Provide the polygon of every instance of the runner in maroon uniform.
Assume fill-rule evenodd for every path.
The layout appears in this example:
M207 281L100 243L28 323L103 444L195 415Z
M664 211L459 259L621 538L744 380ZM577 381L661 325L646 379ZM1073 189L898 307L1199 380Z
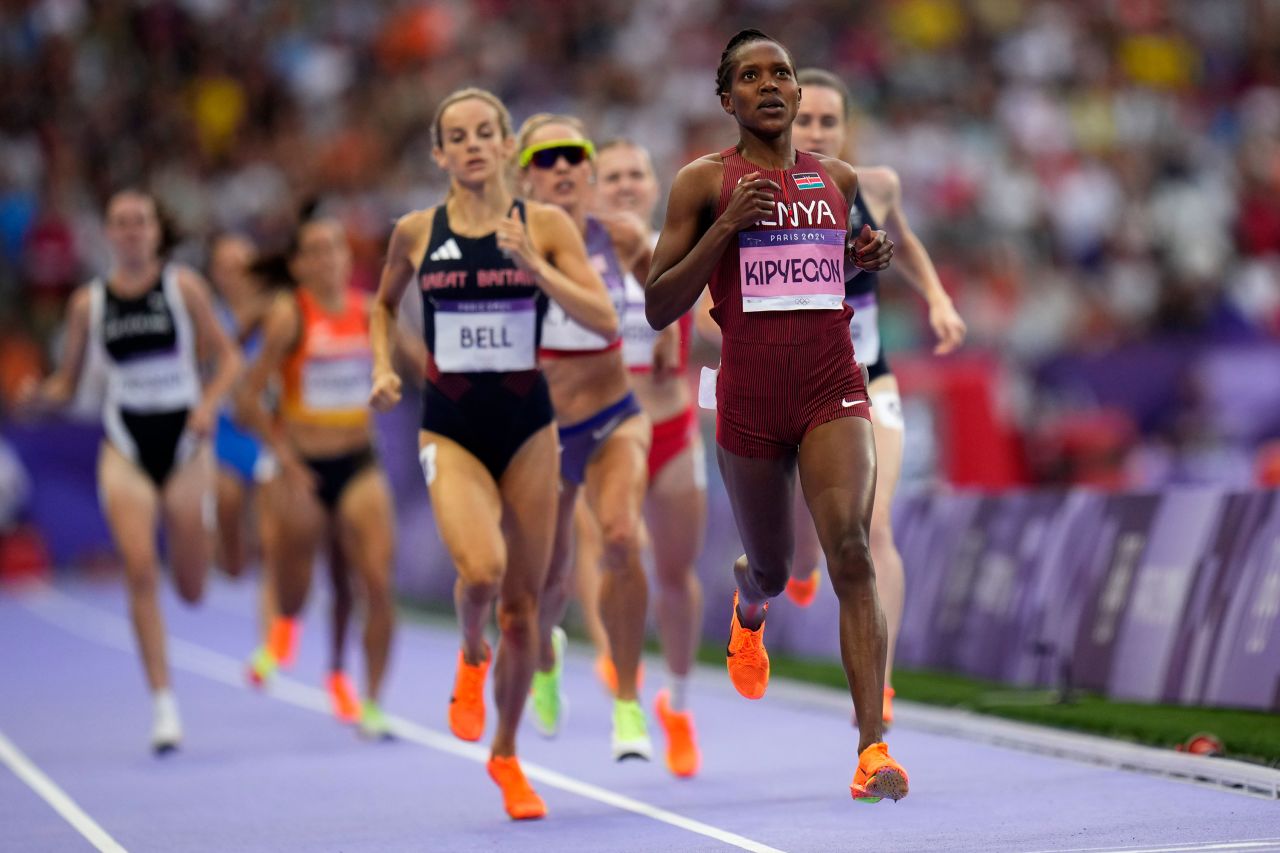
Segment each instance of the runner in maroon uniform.
M847 233L848 213L857 189L856 173L840 160L794 151L790 134L800 98L794 65L785 47L755 29L737 33L722 53L716 87L724 110L739 122L740 138L736 147L701 158L682 169L675 181L646 289L646 313L654 328L665 327L691 308L708 280L714 305L711 313L723 333L723 357L716 391L718 460L745 550L734 566L737 587L726 660L732 682L747 699L763 697L770 672L762 635L768 600L785 589L794 536L789 512L798 467L805 498L816 525L840 608L842 658L860 723L859 763L850 791L857 800L901 799L909 787L905 771L887 754L881 712L887 636L868 545L876 468L867 394L848 331L851 312L844 302L844 264L875 271L887 267L893 247L884 234L864 227L856 237Z

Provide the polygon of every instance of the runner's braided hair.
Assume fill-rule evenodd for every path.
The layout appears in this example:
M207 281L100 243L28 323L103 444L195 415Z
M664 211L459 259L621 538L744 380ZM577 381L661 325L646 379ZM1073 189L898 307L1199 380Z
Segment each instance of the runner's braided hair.
M759 41L767 41L775 43L782 48L793 68L795 64L789 50L774 38L755 28L750 28L739 31L731 38L722 53L716 75L717 95L725 94L729 89L733 60L733 55L739 46Z

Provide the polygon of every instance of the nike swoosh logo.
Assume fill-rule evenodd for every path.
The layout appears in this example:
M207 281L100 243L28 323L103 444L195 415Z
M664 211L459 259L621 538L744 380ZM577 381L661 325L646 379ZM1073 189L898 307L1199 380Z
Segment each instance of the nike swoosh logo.
M841 402L842 407L848 408L857 405L862 404L868 402L864 400L851 401L853 402L842 399Z
M599 428L592 431L592 436L595 441L601 441L611 433L618 426L619 419L615 417Z

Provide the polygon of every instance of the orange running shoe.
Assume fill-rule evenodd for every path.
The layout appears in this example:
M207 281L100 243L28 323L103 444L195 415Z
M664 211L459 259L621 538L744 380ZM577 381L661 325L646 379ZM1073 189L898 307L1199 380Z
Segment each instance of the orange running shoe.
M468 665L459 650L457 673L448 711L449 728L455 736L466 741L479 741L483 735L485 726L484 684L492 656L491 650L482 664Z
M344 671L336 670L329 674L326 685L331 701L331 707L336 718L343 723L355 723L360 721L362 715L360 699L356 690L350 679Z
M278 617L273 621L268 634L267 645L281 668L290 669L296 660L299 641L300 626L296 618Z
M820 584L821 574L819 568L814 568L810 575L803 579L792 577L788 579L785 590L790 599L799 607L806 608L812 604L816 596Z
M887 744L878 741L863 750L859 757L859 763L850 790L854 800L867 803L877 803L886 796L896 802L908 794L908 777L906 772L888 753Z
M611 657L606 654L596 656L595 671L598 678L610 696L617 696L617 673ZM637 667L637 690L642 690L644 677L644 665L642 660Z
M669 691L664 689L658 693L655 703L655 711L667 738L666 762L669 769L676 777L689 778L695 776L700 767L700 752L696 744L696 737L691 711L676 712L671 709Z
M896 694L893 688L886 685L883 691L882 722L886 728L892 724L893 720L893 699Z
M539 819L545 817L547 811L545 803L529 784L515 756L503 757L494 756L489 759L487 766L489 775L502 791L505 809L510 817L515 820Z
M726 662L731 681L741 695L749 699L760 699L766 692L770 671L769 658L763 642L764 622L754 631L745 629L741 624L737 615L738 594L735 589L731 625L731 632L726 651ZM767 613L767 602L764 606Z

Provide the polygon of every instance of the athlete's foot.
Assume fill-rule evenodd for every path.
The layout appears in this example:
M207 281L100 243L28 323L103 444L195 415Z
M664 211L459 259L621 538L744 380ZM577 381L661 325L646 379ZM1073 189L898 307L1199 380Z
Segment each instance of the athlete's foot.
M558 626L552 629L551 642L555 661L550 672L534 672L529 701L530 719L536 730L542 735L549 738L556 736L568 714L568 701L562 690L561 678L567 638L563 629Z
M255 650L248 663L246 674L248 680L251 685L258 688L263 688L273 677L279 666L278 660L268 647L264 645Z
M730 636L726 652L726 663L732 683L741 695L749 699L758 699L763 697L766 691L770 672L769 658L763 642L764 621L756 630L748 630L741 625L738 613L738 592L734 593Z
M296 661L300 631L300 624L296 618L279 617L272 623L268 638L268 647L276 659L280 668L290 669Z
M806 578L798 578L792 577L788 579L785 590L790 599L799 607L808 608L813 602L820 584L821 575L820 569L815 568Z
M182 739L182 729L175 696L168 690L156 691L153 700L153 725L151 737L151 744L153 752L158 755L163 755L178 749Z
M855 777L850 787L852 798L859 802L876 803L887 797L896 802L908 794L908 777L906 771L888 754L887 745L882 742L876 742L861 752Z
M538 819L544 817L547 812L545 803L529 784L515 756L505 757L494 756L489 759L487 766L489 775L502 791L505 809L511 818L517 820Z
M647 728L647 721L643 710L637 700L614 700L612 749L615 760L622 761L629 758L650 759L653 750Z
M389 740L393 739L389 721L379 705L373 699L366 699L359 711L359 731L363 737L373 740Z
M361 721L361 707L358 694L349 677L342 670L335 670L329 674L326 685L334 715L342 723L354 723Z
M487 650L485 661L475 665L467 664L460 650L458 658L458 669L448 712L449 728L455 736L466 741L478 741L483 736L485 725L484 684L492 657L492 652Z
M655 704L655 711L667 738L666 761L669 770L678 777L689 778L695 776L700 766L701 755L696 743L696 736L691 711L678 712L671 709L669 691L665 689L659 692Z
M595 671L598 678L610 696L616 696L618 681L616 669L611 657L606 654L596 656ZM644 676L644 665L642 660L637 667L636 679L638 692L643 688Z

